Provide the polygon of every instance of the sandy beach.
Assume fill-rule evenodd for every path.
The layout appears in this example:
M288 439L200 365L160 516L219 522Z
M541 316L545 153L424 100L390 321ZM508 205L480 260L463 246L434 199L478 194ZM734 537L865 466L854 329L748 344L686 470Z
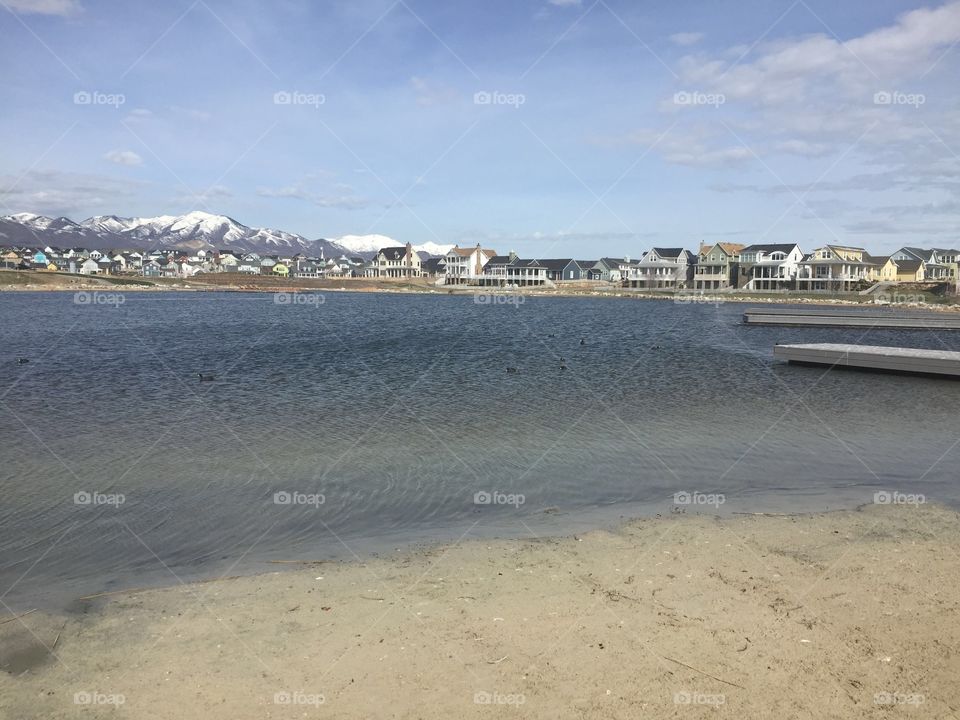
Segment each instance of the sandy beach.
M465 539L456 545L399 551L390 559L291 566L293 570L111 596L77 604L65 617L36 612L0 625L0 718L134 717L139 718L481 718L506 713L516 718L805 717L831 718L954 717L960 705L960 633L957 580L960 575L960 515L941 506L871 506L859 510L795 516L736 515L725 518L682 514L630 521L614 532L598 531L575 537L494 542Z

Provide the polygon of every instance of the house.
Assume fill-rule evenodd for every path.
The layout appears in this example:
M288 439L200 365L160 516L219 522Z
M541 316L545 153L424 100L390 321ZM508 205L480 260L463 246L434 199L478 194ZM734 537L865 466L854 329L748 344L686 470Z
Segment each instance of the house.
M585 268L585 279L620 284L628 277L632 268L636 268L636 263L631 262L629 256L624 258L603 258L589 265L579 261L580 266Z
M855 290L861 285L869 281L878 264L863 248L851 246L827 245L813 251L800 262L797 280L797 289L806 292L849 292Z
M290 269L285 263L281 262L277 262L272 269L273 275L284 278L288 277Z
M537 260L524 260L519 258L515 252L511 252L508 256L493 256L483 268L483 275L477 283L483 286L506 287L512 286L516 287L537 286L544 285L547 281L547 268Z
M17 269L20 265L22 261L21 255L17 252L13 250L8 250L0 254L0 267L7 269Z
M421 269L424 275L428 277L439 277L445 275L445 259L442 257L433 257L427 259L422 262Z
M923 282L926 278L927 270L925 262L922 259L896 260L891 257L890 261L895 264L896 270L896 274L895 278L897 282Z
M100 274L101 270L100 266L95 258L88 257L79 265L78 270L79 274L86 275L95 275Z
M229 251L220 251L218 256L216 262L221 272L237 272L238 265L240 264L240 257Z
M546 269L546 278L554 282L562 282L577 281L587 279L586 271L574 259L538 259L537 264Z
M694 274L694 290L722 290L737 286L737 260L740 252L745 246L741 244L719 242L713 245L701 245Z
M952 249L936 249L937 256L941 264L945 265L947 269L947 279L956 284L960 275L958 271L960 268L960 250Z
M489 260L498 255L494 250L484 249L478 244L475 248L460 248L456 246L449 251L444 257L445 274L444 278L445 284L477 284L483 275L483 269Z
M274 266L277 264L277 260L273 257L268 257L260 258L259 265L259 272L263 275L272 275Z
M923 260L926 274L923 280L934 282L948 281L950 277L950 269L945 261L941 259L938 250L913 247L905 247L890 255L894 262L916 260Z
M640 262L633 267L627 280L627 286L637 289L662 289L671 290L684 289L690 286L693 280L696 262L696 258L690 251L680 248L653 248L644 255Z
M318 278L321 276L322 266L317 262L303 258L297 260L292 269L293 276L297 278Z
M159 261L155 259L150 259L142 263L141 270L141 274L145 277L161 277L162 271Z
M748 290L782 291L795 289L800 263L804 257L803 252L796 243L788 244L756 244L743 247L739 250L737 268L738 286Z
M383 278L407 278L420 277L422 273L422 261L418 252L414 251L410 242L402 247L390 247L381 249L374 258L374 277Z
M889 256L871 256L874 263L868 274L868 279L873 282L897 282L897 263Z

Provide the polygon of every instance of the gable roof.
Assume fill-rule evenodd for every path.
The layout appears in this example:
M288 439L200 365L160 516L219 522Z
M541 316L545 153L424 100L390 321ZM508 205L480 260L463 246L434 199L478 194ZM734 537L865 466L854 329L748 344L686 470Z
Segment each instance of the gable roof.
M795 243L787 243L785 244L753 244L742 248L740 253L749 253L758 252L771 253L779 251L785 253L789 253L795 248L799 246Z
M406 258L406 247L400 246L402 247L389 247L381 249L378 254L383 256L389 260L400 260ZM412 256L414 251L411 251L411 258Z
M921 260L894 260L899 272L914 273L920 270L920 269L925 262Z

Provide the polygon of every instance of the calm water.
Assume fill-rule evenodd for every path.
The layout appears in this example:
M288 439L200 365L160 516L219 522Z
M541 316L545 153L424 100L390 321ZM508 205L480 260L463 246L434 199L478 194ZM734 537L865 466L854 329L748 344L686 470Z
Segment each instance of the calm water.
M65 605L80 595L147 584L169 584L214 574L275 570L269 559L353 557L417 542L494 535L526 536L600 524L625 513L669 511L676 491L723 493L722 511L833 507L871 501L877 489L923 494L930 500L958 504L956 407L960 384L949 381L791 367L772 361L774 342L837 341L960 349L960 332L761 328L739 325L744 305L678 305L668 301L529 299L521 306L480 305L465 297L327 293L323 305L276 305L271 295L128 293L121 307L76 305L69 293L0 294L0 395L0 595L10 608ZM476 492L524 495L521 505L475 504ZM122 505L76 503L77 492L125 496ZM314 504L277 504L278 492L299 493ZM199 382L200 372L215 374L215 381Z

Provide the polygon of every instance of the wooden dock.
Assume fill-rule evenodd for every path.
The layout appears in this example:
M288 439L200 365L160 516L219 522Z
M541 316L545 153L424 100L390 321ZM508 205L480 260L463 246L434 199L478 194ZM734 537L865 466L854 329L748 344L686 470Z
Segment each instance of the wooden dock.
M846 368L852 368L914 374L960 377L960 352L939 350L829 343L775 345L774 357L791 363Z
M922 329L952 330L960 328L960 313L950 312L908 312L873 309L866 310L851 308L822 307L817 309L775 308L749 308L744 312L743 323L751 325L844 327Z

